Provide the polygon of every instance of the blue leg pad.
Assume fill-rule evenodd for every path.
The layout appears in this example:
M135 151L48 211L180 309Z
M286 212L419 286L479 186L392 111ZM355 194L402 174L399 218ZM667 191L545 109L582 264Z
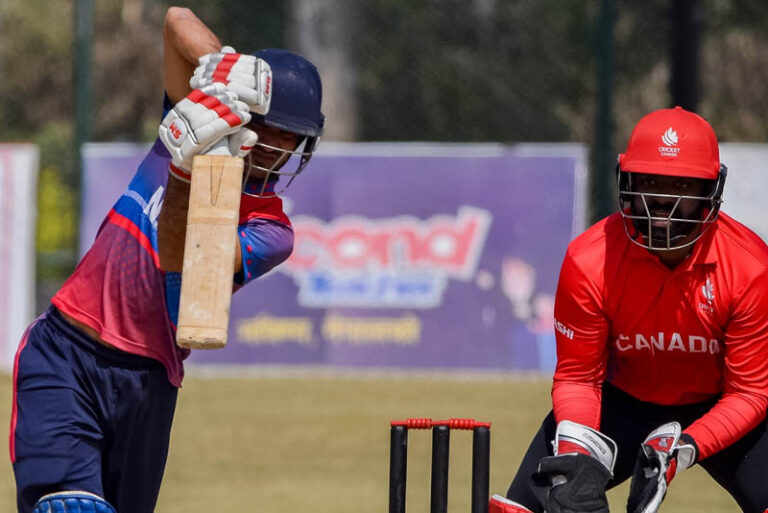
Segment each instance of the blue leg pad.
M38 500L33 509L32 513L116 513L116 510L107 502L97 495L81 491L63 491L46 495Z

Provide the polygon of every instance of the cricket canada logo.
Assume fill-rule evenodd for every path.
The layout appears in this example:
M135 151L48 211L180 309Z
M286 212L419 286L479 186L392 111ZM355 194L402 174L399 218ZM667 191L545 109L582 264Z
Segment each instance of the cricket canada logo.
M677 132L670 126L661 137L662 143L665 145L658 148L659 153L663 156L670 157L677 157L681 149L677 147L679 140Z
M437 215L424 220L409 216L375 219L358 216L344 216L327 222L314 217L298 216L293 220L295 239L293 254L278 270L292 276L299 288L298 301L300 305L311 307L432 308L440 305L449 279L468 281L474 276L492 218L490 211L462 205L455 216Z
M670 146L676 146L678 143L678 137L677 132L670 127L662 136L662 140L665 145Z
M701 293L707 303L699 302L698 307L702 310L710 314L714 313L713 302L715 297L714 290L710 277L708 276L704 285L701 286Z

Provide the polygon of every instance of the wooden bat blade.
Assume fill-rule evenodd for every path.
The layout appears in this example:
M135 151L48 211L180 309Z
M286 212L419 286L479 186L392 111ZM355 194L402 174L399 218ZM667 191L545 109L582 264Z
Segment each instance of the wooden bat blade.
M207 349L221 348L226 345L233 283L235 253L238 249L236 232L238 221L243 172L243 159L235 157L216 155L201 155L194 158L191 182L182 274L182 280L176 341L179 346L184 348Z

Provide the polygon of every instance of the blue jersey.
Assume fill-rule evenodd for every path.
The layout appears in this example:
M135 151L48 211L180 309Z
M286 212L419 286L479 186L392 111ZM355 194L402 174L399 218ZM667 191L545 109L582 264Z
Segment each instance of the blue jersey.
M159 267L157 219L162 207L167 182L169 178L168 169L171 157L158 138L142 162L125 192L106 216L90 249L52 300L56 308L96 330L102 339L120 350L158 360L165 365L170 383L180 387L183 375L182 361L189 352L175 345L175 327L177 318L181 279L180 273L165 272ZM238 233L242 254L243 272L234 277L236 289L263 274L289 257L293 246L293 232L289 221L282 208L282 200L276 196L261 198L242 195Z

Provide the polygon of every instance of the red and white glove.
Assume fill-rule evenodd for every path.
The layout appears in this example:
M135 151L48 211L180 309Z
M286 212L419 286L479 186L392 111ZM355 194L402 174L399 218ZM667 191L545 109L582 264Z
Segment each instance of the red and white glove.
M496 494L489 499L488 513L534 513L518 503Z
M232 47L224 46L221 51L205 55L199 59L199 64L190 80L190 85L193 89L205 87L214 83L221 83L226 85L229 90L237 94L240 100L248 104L250 111L262 115L267 114L270 106L272 89L272 72L269 64L265 61L252 55L236 53Z
M696 461L697 453L695 443L691 437L681 433L681 425L676 422L671 422L661 426L649 434L641 446L636 463L630 487L627 505L627 513L655 513L658 509L665 496L669 484L678 472L693 465Z
M250 151L257 141L257 133L242 127L252 119L248 107L244 102L239 101L236 94L227 90L223 84L213 84L200 89L194 90L171 109L165 117L159 127L159 136L172 158L171 172L177 177L188 181L194 156L204 154L215 145L221 146L226 150L220 153L243 157ZM226 137L226 144L216 145Z
M532 474L530 482L533 493L548 513L609 513L609 507L606 494L606 486L612 477L617 453L617 445L611 438L590 427L563 419L557 426L554 443L554 455L543 458L539 461L537 471Z

